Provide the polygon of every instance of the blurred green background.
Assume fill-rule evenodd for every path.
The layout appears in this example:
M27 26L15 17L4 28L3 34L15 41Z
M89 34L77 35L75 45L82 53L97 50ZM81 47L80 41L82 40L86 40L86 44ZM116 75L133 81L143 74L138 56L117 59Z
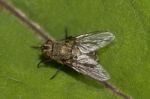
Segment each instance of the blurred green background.
M150 1L148 0L9 0L9 2L13 4L27 14L27 16L41 25L51 35L58 40L63 39L65 34L64 33L65 27L68 27L69 35L76 36L88 32L100 30L101 31L108 31L113 32L116 37L115 41L109 46L100 50L98 55L100 62L104 67L110 74L111 78L110 82L115 85L121 90L135 99L149 99L150 85L150 60L149 62L150 56L149 47L150 41ZM6 11L0 7L0 99L122 99L113 94L108 90L94 81L75 72L67 68L60 72L54 80L49 80L50 76L54 74L59 64L50 64L46 67L41 67L39 70L36 66L40 59L39 60L40 51L31 48L31 46L38 46L44 43L40 41L36 35L34 35L33 31L25 26L21 23L16 18Z

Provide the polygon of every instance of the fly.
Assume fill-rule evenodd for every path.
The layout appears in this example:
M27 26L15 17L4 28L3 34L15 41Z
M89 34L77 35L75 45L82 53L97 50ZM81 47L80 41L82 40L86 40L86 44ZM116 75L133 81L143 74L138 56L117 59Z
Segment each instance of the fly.
M42 45L42 53L44 57L48 60L55 60L60 63L68 66L78 72L82 74L86 75L99 81L105 81L109 79L110 79L110 77L109 75L97 61L96 55L96 51L100 48L101 48L107 45L113 41L115 37L112 33L108 32L92 32L87 34L86 34L75 37L67 38L64 40L54 42L50 40L47 40L45 44Z

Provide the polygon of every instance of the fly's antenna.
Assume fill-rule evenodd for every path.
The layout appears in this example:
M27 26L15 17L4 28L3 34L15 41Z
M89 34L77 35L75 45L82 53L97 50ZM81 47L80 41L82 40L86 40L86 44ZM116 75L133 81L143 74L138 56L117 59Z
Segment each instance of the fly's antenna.
M50 36L48 34L45 30L44 32L44 29L39 26L39 25L28 18L22 11L18 9L14 6L11 4L10 4L5 0L0 0L0 6L2 6L4 8L16 17L23 23L25 24L30 28L37 34L45 41L50 40L51 41L55 41L53 40L55 39Z

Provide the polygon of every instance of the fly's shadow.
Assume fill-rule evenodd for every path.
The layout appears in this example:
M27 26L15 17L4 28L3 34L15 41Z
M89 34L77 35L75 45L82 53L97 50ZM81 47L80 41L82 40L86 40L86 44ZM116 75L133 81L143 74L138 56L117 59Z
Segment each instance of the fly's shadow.
M98 89L105 87L101 85L100 87L99 82L96 81L89 77L83 75L79 73L74 70L73 70L67 66L59 63L54 60L45 61L46 59L44 56L40 55L39 58L40 60L44 60L43 61L39 66L36 67L41 68L51 68L56 69L56 72L52 73L50 73L50 80L54 80L58 78L57 75L59 75L58 71L60 71L61 73L61 71L74 78L74 79L84 83L87 85L93 86L94 87Z

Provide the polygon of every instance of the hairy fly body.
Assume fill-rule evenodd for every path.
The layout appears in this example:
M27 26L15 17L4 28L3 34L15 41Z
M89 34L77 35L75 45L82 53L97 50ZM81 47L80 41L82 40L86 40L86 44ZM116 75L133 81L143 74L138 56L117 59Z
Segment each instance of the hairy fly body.
M91 33L90 33L78 36L55 42L53 42L49 40L42 46L42 52L45 57L50 60L52 59L55 60L60 63L68 66L80 73L85 75L90 76L90 77L100 81L105 81L111 78L109 76L108 74L96 60L97 60L96 56L96 52L98 49L103 47L111 42L115 38L113 34L109 32L101 32L103 33L97 32L93 32Z

